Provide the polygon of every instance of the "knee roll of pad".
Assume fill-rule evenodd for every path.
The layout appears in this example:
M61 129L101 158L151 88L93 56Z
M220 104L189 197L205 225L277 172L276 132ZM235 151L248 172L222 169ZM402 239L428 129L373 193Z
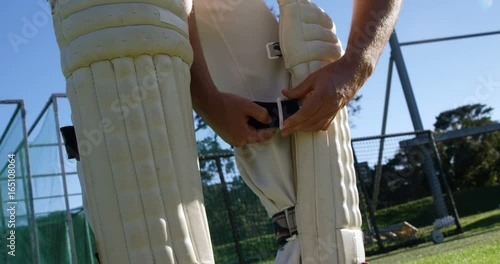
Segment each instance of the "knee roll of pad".
M87 216L95 235L101 263L214 263L212 249L204 207L201 182L198 168L190 92L190 64L193 56L188 40L185 2L169 1L154 1L100 0L73 1L58 0L52 2L55 31L61 51L62 68L66 77L67 95L71 105L72 117L78 140L81 161L78 165L79 177L84 193L84 204Z
M297 197L296 214L301 250L302 263L359 263L364 261L363 241L360 237L361 217L358 206L358 196L354 171L352 150L350 144L350 135L346 109L342 108L327 131L312 133L298 132L293 135L292 143L294 147L295 167L295 173L297 185ZM308 75L329 63L338 60L343 54L342 47L335 33L335 27L329 16L321 9L307 0L279 0L280 12L280 45L287 69L292 74L292 89L300 84Z
M184 1L141 0L137 1L127 0L87 0L83 1L77 0L51 0L53 11L53 22L57 41L61 51L61 62L64 74L67 78L72 72L81 67L90 66L93 62L129 56L133 57L143 54L165 54L178 57L190 65L193 59L193 55L188 36L187 14L191 6L186 6Z

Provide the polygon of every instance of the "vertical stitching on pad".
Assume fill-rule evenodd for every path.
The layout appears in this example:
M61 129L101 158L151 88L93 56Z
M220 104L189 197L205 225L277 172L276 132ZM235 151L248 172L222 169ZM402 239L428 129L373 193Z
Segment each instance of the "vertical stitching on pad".
M91 66L89 66L90 74L91 72L92 83L94 91L95 98L96 104L98 109L97 110L99 114L99 119L102 120L102 117L96 91L95 90L95 81L93 71ZM108 152L108 162L109 162L112 175L112 180L114 189L116 194L116 189L114 183L114 174L111 167L110 159L109 154L109 150ZM118 207L118 211L120 212L120 216L121 216L121 212L119 204L119 200L117 197L117 195L115 195ZM104 141L106 145L106 149L108 149L108 146L106 140L106 135L103 135ZM126 239L125 234L124 232L125 244L128 250L127 240L126 242ZM123 225L123 221L122 224L123 231L125 231ZM129 261L131 264L130 259L130 257L128 255ZM94 186L93 182L92 180L92 185Z
M333 212L332 216L333 224L334 222L333 229L333 234L330 234L326 237L326 241L324 241L326 245L329 245L329 235L333 235L334 245L337 245L335 235L336 237L336 223L335 202L334 204L335 198L335 193L333 190L334 175L335 175L334 171L331 165L332 164L331 160L331 154L330 150L334 142L331 142L331 138L329 136L327 131L325 132L317 132L313 134L316 137L320 133L325 137L326 145L322 147L326 147L326 155L330 161L326 168L327 172L324 176L328 177L329 182L332 187L332 208L326 208L327 211ZM330 253L329 248L326 248L326 255L329 256L336 253ZM320 181L320 185L326 184L324 181ZM336 247L332 249L336 252ZM323 211L319 209L320 213ZM328 226L325 228L329 229ZM318 230L318 234L320 234L319 232Z
M199 261L200 257L198 253L198 249L194 246L198 244L194 241L195 236L193 234L191 218L190 214L186 211L186 206L182 206L185 216L185 218L189 221L187 221L186 225L188 228L188 233L192 240L191 245L197 261L198 259ZM182 101L180 97L181 96L179 90L179 85L179 84L183 82L178 80L183 78L179 76L179 70L177 66L178 66L175 60L175 57L170 57L171 64L173 69L174 69L173 73L173 77L175 81L175 92L176 90L175 96L177 97L177 101L182 104ZM185 201L184 200L181 194L181 201ZM179 111L182 111L182 107L180 107ZM184 123L186 122L181 122L183 123L183 127L185 128ZM177 181L177 185L179 186L179 181ZM184 89L184 87L181 87L180 89ZM178 176L177 172L176 174L176 178ZM182 117L182 113L180 116ZM174 156L174 160L176 159Z
M140 194L140 197L144 219L146 226L147 232L146 230L148 240L149 248L151 252L151 256L154 261L154 255L152 247L150 235L149 233L150 227L147 219L147 215L145 209L144 200L142 194L142 190L141 186L139 182L139 175L134 158L130 144L128 144L135 173L136 177L135 177ZM134 57L129 57L131 60L134 70L135 79L137 84L138 84L136 67L135 66L135 61ZM125 132L128 140L129 137L127 129L125 129ZM146 119L145 114L146 113L142 113L145 115L143 116L145 120ZM127 128L125 121L124 120L125 128ZM147 124L146 120L145 121L146 125L146 130L147 128ZM149 135L149 130L148 132L148 137ZM140 103L141 103L142 106L142 100Z
M78 117L79 121L81 127L82 126L81 117L81 112L80 103L78 97L78 95L74 81L75 82L74 78L72 77L71 79L73 83L72 88L73 86L73 90L78 108ZM97 224L99 228L99 234L103 230L100 218L99 210L97 205L99 204L97 198L94 194L93 196L94 204L94 208L95 208L97 212L96 211L95 217L97 217L98 222ZM88 167L91 175L86 175L85 173L84 166L82 166L83 174L83 178L89 177L91 185L91 187L94 191L94 185L93 180L92 178L94 174L92 170L91 166ZM103 247L105 251L106 250L105 246L104 241L101 241L101 250ZM106 259L106 263L107 261L107 254L102 254ZM102 237L103 236L99 235L98 236L102 238ZM87 164L86 166L91 164Z
M346 201L348 204L348 209L352 209L353 209L354 199L353 194L353 190L352 173L350 165L350 160L348 156L348 151L347 147L348 145L346 141L347 140L346 135L348 135L346 131L345 120L346 117L343 109L340 109L340 116L342 121L340 124L342 136L342 164L346 165L343 168L346 181ZM348 224L347 222L348 229L351 229L353 223L352 222L354 218L354 211L348 210Z
M340 227L343 229L349 229L350 217L348 198L348 181L347 172L344 165L345 164L344 145L344 137L342 123L343 117L339 110L336 117L337 119L337 125L338 125L337 129L338 141L339 144L337 144L338 149L339 171L342 177L340 182L344 187L344 191L342 194L342 198L345 203L345 210L342 211L345 216L346 226Z
M317 173L315 163L316 163L315 146L314 141L315 133L311 133L312 145L312 154L313 164L315 167L313 170L315 176L313 177L314 181L314 188L316 191L316 186L317 182L316 179ZM317 192L315 196L314 206L316 217L316 239L317 241L319 239L319 229L318 224L319 214L317 204ZM307 42L305 42L305 46L308 56L309 60L306 64L308 69L308 75L312 74L311 73L311 69L310 64L311 58L309 50L307 44ZM302 21L303 17L302 8L300 8L299 19L301 27L302 34L300 35L304 36L304 29ZM319 258L320 256L320 250L318 246L316 249L316 253ZM301 80L301 82L295 85L300 85L304 80ZM318 244L316 240L316 247ZM297 4L301 5L303 4L299 3ZM296 88L298 87L293 87Z
M146 215L144 209L144 203L142 195L142 191L140 187L138 178L137 177L138 175L134 159L132 154L132 150L130 146L130 144L127 144L128 147L130 156L134 170L136 183L139 191L139 198L141 202L142 210L144 218L143 218L145 221L147 226L147 224ZM127 143L129 142L129 134L127 130L127 126L125 121L123 119L123 123L126 139L127 139ZM118 96L120 95L120 89L118 86L118 84L116 76L116 70L114 70L114 72ZM148 234L148 242L151 246L151 244L149 240L149 232ZM128 58L126 57L121 57L124 58ZM113 64L113 69L114 69L114 65Z
M81 120L81 113L80 102L78 98L78 95L74 78L72 78L74 91L79 110L79 114L78 117L80 120L80 126L83 127ZM102 232L103 228L102 227L102 223L100 219L100 215L98 203L98 198L94 194L94 200L96 205L95 207L97 211L98 224L99 228L99 232ZM93 179L94 173L92 167L89 163L88 166L89 170L90 168L90 181L92 189L95 190L94 186L95 186ZM105 245L104 240L100 242L104 244L102 246L105 251L107 249L104 245ZM107 260L108 255L107 254L103 254ZM90 67L89 66L90 72L92 72ZM90 161L90 159L87 160ZM83 170L83 165L82 168ZM85 178L85 173L84 176Z
M349 180L350 184L349 185L351 204L349 205L350 219L348 226L350 230L357 226L357 212L355 204L356 199L355 194L356 196L356 181L355 174L351 165L352 160L352 156L348 154L350 154L349 150L350 144L346 144L350 141L348 130L347 121L347 112L343 107L342 112L343 120L342 124L344 132L344 143L343 145L345 150L346 168L347 172L349 176ZM358 247L354 243L350 245L356 250L353 250L353 255L354 259L358 259ZM354 241L359 243L359 241L354 240Z
M157 178L159 186L162 199L162 203L164 208L166 220L167 236L167 241L170 239L172 243L172 251L174 260L177 264L179 262L177 258L177 256L174 251L174 244L173 242L170 238L171 234L170 225L169 225L167 209L163 198L163 193L160 184L160 176L157 172ZM157 68L154 59L153 55L148 55L151 59L151 61L155 71L155 78L160 96L159 98L162 111L162 115L165 123L165 128L167 131L167 140L168 138L168 129L165 114L165 110L163 106L164 105L163 98L161 95L160 83L159 81ZM153 152L153 158L154 156L154 150Z
M154 149L152 146L152 139L150 131L148 125L148 116L145 109L144 104L144 99L141 90L141 86L142 87L139 82L139 76L137 72L136 62L136 58L139 58L134 56L133 61L134 69L136 77L137 84L139 89L139 95L141 99L140 102L142 110L144 114L144 118L146 123L146 128L149 140L149 142L151 149L151 153L153 158L153 162L155 170L155 174L157 182L160 195L163 198L159 183L159 177L157 169L156 171L157 166ZM164 201L165 200L161 199L163 210L165 210ZM152 255L154 260L155 260L155 255L153 249L152 251ZM152 247L151 240L150 242L150 243ZM151 239L149 236L148 234L149 239ZM151 55L147 55L145 56L149 56ZM149 234L149 230L148 228L148 232ZM147 224L147 219L146 222Z
M164 99L163 101L162 91L158 77L159 76L157 66L154 57L162 55L169 57L171 59L169 55L163 54L157 54L153 56L152 55L153 64L155 69L156 77L157 77L158 89L160 96L161 103L163 112L163 116L166 128L167 134L167 139L169 143L169 147L171 147L170 145L170 141L168 129L167 118L165 115L165 110L163 107L165 104ZM173 240L172 243L172 250L174 257L175 260L178 264L177 254L175 254L175 246ZM173 160L173 156L175 155L171 154L174 173L175 173L176 183L177 184L177 174L175 168L175 163ZM167 227L170 232L170 227L168 221L168 214L166 209L165 214L166 212L167 222ZM179 191L179 199L181 202L181 206L183 206L182 203L182 198ZM179 190L178 186L177 186L177 190Z
M312 151L311 151L313 163L314 168L313 169L314 176L311 178L315 180L314 181L313 185L315 194L314 197L315 197L314 202L315 217L316 233L316 244L317 248L316 249L318 258L322 258L321 257L321 254L319 244L320 231L319 228L320 211L318 207L318 197L317 186L318 182L317 178L318 174L319 174L317 170L319 168L316 165L317 158L316 157L315 134L316 133L309 133L312 145ZM323 241L326 242L328 241Z
M119 209L120 215L120 219L122 223L122 227L124 236L125 244L127 248L127 251L129 251L129 248L125 229L125 225L123 221L121 210L120 202L117 196L118 211ZM115 83L117 98L119 99L118 83L117 80L116 75L116 71L114 65L112 61L109 61L111 67L113 71L113 74ZM112 167L111 162L110 163L111 171L113 176L112 177L113 187L118 197L117 187L116 189L115 180L114 176L115 177ZM104 141L106 144L106 148L108 149L108 145L107 140L105 135L104 137ZM126 253L130 263L132 263L130 258L130 254ZM108 150L108 160L110 161L109 152ZM101 113L100 111L99 109L99 113ZM125 131L126 133L126 128Z
M337 119L334 119L333 124L331 128L331 133L333 134L334 144L332 148L330 148L330 156L332 156L332 151L338 152L339 138L338 129L339 131ZM334 237L336 246L338 243L338 238L337 233L339 232L338 228L339 224L337 215L339 211L343 210L343 206L337 202L333 202L334 208L334 215L335 215L334 219L335 225L334 227L335 233ZM331 184L332 192L336 189L340 191L342 197L342 181L340 181L342 175L331 175L334 177L338 177L340 185L335 187L335 181L332 180ZM336 172L335 166L339 167L339 157L338 158L339 153L337 153L337 159L333 162L330 163L330 167L332 171ZM338 246L336 249L336 257L338 264L340 261L338 250ZM341 173L339 168L339 173ZM335 195L334 198L335 200Z
M333 155L332 150L335 150L337 143L338 143L335 132L335 122L334 120L327 131L327 135L332 137L333 141L328 150L329 157L331 158ZM334 202L333 201L333 210L334 216L333 220L334 224L334 233L333 238L334 236L335 245L337 245L337 228L338 224L337 219L337 210L338 204ZM337 177L335 170L333 167L335 166L335 161L331 160L334 162L330 162L330 168L332 180L331 181L331 189L333 193L335 189L335 179L333 178ZM336 255L337 263L339 263L338 256L338 251L336 247ZM336 194L334 192L333 197L333 198L335 202L335 196Z

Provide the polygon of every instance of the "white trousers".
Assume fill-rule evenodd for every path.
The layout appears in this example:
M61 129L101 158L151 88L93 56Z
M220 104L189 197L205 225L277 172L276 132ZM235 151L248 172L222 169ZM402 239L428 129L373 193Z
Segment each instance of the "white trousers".
M187 14L191 7L180 1L143 0L139 1L119 0L52 0L52 6L55 32L61 52L62 69L67 79L67 95L71 104L72 116L78 139L81 159L78 165L80 181L83 191L85 212L95 234L101 263L213 263L213 253L203 201L201 182L198 168L190 92L190 65L192 61L192 52L188 37Z
M358 199L346 109L341 109L328 131L315 133L298 133L291 137L282 137L277 133L269 142L248 145L235 149L238 168L247 185L256 193L270 216L292 206L296 206L297 227L299 235L278 251L276 263L359 263L365 260L361 230L361 217L358 207ZM239 1L232 5L222 5L220 1L198 0L194 2L198 29L210 72L219 90L240 95L251 100L272 102L281 96L281 89L296 87L313 69L318 69L325 63L339 58L340 54L316 52L342 50L337 39L330 36L326 42L330 41L334 49L314 49L311 53L315 56L304 58L297 56L305 53L300 46L307 35L307 27L299 27L303 21L297 20L296 14L308 15L311 23L315 21L315 9L295 10L284 10L280 7L280 20L296 22L299 26L291 24L279 25L264 3L260 0ZM271 60L267 58L266 43L280 41L286 59ZM283 28L288 28L296 40L290 41L288 36L283 37ZM326 14L322 13L317 17L322 21L331 21ZM310 3L306 1L301 1L306 8ZM285 3L295 2L291 0Z

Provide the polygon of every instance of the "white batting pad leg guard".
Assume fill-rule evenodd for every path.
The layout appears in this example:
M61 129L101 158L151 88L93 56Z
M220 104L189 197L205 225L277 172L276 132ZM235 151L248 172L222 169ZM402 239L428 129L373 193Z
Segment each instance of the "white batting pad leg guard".
M101 263L214 263L212 249L203 201L202 189L198 168L189 85L190 81L189 67L192 61L192 51L188 41L187 16L190 7L181 1L144 0L140 1L116 0L90 0L82 1L52 0L52 4L55 32L61 51L61 60L63 71L67 79L67 95L71 105L73 120L77 134L81 159L78 166L80 180L84 194L86 214L96 237Z
M308 133L302 132L294 134L292 143L294 147L296 180L297 184L297 201L296 210L298 237L301 245L302 263L360 263L364 261L364 251L361 230L361 217L358 205L358 199L347 115L346 108L340 110L329 129L325 132ZM342 47L335 33L334 25L328 15L315 5L306 0L279 0L280 10L280 44L286 66L292 76L292 88L296 87L310 74L325 65L338 59L342 56Z
M267 55L266 45L279 41L279 28L276 19L264 2L259 0L229 2L206 0L196 0L194 4L198 31L211 77L219 90L224 92L236 94L254 101L274 102L280 95L283 88L289 87L290 75L285 68L283 59L270 60ZM258 144L251 144L235 148L236 163L243 179L248 186L259 198L270 217L286 208L294 206L296 201L292 161L292 151L289 137L284 138L277 133L271 140ZM276 263L284 263L289 264L300 263L300 241L296 239L287 243L278 253Z

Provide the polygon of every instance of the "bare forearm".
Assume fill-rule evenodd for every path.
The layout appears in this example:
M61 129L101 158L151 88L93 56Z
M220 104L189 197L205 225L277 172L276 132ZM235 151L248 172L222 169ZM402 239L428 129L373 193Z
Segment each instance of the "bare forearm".
M402 0L354 0L354 7L350 33L346 50L345 58L349 64L354 67L359 76L359 81L364 82L371 74L392 32L398 17Z
M190 41L194 55L194 59L191 68L191 82L190 86L193 108L198 115L205 119L206 116L212 108L210 104L213 102L211 99L217 91L216 87L211 78L204 56L196 25L195 14L194 13L194 8L188 19Z

